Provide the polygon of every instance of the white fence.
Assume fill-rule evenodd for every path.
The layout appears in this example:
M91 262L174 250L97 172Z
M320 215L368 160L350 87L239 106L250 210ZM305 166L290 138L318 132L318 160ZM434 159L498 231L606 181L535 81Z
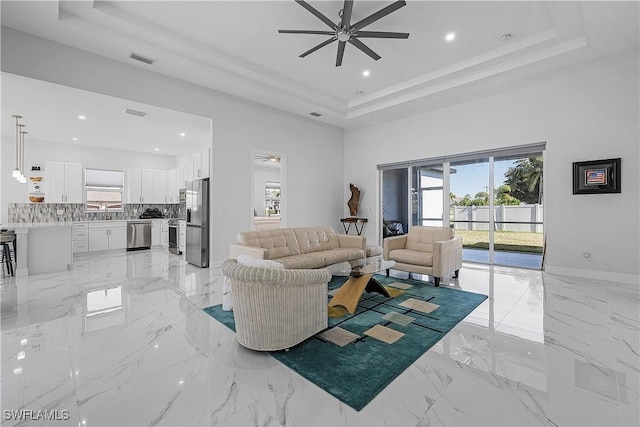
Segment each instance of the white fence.
M543 232L543 206L539 204L533 204L531 205L500 205L494 207L494 212L495 230L501 231ZM470 221L468 222L455 222L455 228L461 230L489 230L489 215L490 211L488 206L453 206L453 217L452 221ZM537 222L541 224L526 224ZM474 221L481 221L485 223L472 222ZM503 224L497 222L507 222Z

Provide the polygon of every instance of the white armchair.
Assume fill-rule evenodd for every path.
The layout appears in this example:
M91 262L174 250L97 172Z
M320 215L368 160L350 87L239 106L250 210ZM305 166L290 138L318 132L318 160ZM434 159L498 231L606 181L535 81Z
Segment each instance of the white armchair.
M222 266L223 275L231 280L232 298L237 340L242 346L255 350L269 351L290 348L328 327L327 294L327 285L332 276L327 269L279 269L254 267L237 264L236 260L231 259L224 262Z
M393 269L413 273L429 275L434 277L435 286L439 286L440 280L446 277L452 277L457 278L462 264L462 239L454 237L453 229L446 227L413 226L409 230L409 234L385 238L383 245L383 259L397 261Z

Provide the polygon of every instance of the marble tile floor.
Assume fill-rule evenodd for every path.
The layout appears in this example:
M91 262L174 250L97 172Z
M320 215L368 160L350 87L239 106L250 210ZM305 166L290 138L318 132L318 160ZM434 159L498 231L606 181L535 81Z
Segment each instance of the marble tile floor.
M200 310L221 302L221 261L204 270L187 264L177 255L155 250L86 257L75 262L72 270L55 274L0 279L1 319L1 387L2 425L105 426L163 425L168 426L268 426L289 425L322 426L442 425L451 426L621 426L639 426L640 343L638 286L555 276L532 270L464 264L459 278L447 286L488 294L489 298L387 387L360 412L353 410L266 354L239 347L233 333ZM5 411L18 410L57 410L58 420L15 421Z

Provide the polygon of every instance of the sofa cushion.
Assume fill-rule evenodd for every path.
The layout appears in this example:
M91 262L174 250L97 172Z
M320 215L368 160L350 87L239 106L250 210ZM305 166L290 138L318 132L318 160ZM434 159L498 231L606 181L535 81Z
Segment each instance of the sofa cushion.
M430 227L424 226L422 227L411 227L408 233L405 248L416 251L432 253L434 247L433 242L450 240L453 236L453 229L440 227Z
M286 269L313 269L322 268L326 266L325 261L325 256L321 253L312 253L310 254L300 254L286 257L278 259L278 262L282 263Z
M288 228L279 229L256 231L239 232L238 239L240 243L250 246L262 248L267 250L266 259L277 259L294 255L300 254L300 249L295 235L292 229Z
M389 252L389 259L398 262L408 264L420 265L425 266L433 266L433 256L432 252L426 252L418 251L407 249L394 249Z
M359 259L363 259L365 255L363 250L355 248L338 248L327 251L323 251L318 253L323 255L325 261L325 265L330 265Z
M333 228L329 226L323 227L315 227L293 228L297 240L301 254L305 254L333 249L340 247L337 236Z

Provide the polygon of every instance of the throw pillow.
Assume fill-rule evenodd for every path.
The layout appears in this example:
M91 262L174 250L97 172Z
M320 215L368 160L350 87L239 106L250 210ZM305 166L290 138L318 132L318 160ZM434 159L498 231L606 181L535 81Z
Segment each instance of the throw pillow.
M271 260L267 260L257 259L250 256L243 254L238 255L236 260L238 264L248 266L254 267L265 268L284 269L284 265L276 261Z

